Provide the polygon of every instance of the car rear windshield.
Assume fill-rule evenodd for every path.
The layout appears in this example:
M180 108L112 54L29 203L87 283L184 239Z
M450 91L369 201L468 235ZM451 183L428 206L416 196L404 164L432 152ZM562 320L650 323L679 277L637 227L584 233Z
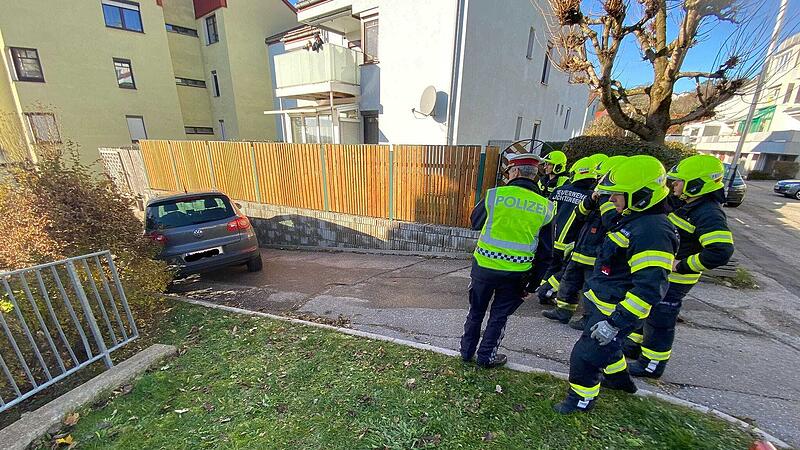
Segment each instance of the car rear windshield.
M146 217L146 229L155 230L175 228L216 221L236 216L236 214L228 199L221 196L204 196L200 197L171 200L152 204L147 208Z
M736 173L734 179L734 185L740 185L744 184L744 180L741 175L741 174L737 167ZM724 164L724 179L726 180L726 184L729 179L730 169L730 164L725 163L727 164Z

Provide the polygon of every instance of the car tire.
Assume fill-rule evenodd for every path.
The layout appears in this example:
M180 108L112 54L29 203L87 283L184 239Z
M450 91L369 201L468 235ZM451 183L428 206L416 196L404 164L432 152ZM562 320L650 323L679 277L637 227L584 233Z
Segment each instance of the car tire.
M733 208L739 207L740 206L742 202L727 202L725 206Z
M247 268L248 272L258 272L262 270L263 266L262 258L260 254L250 259L247 263Z
M795 199L800 200L800 188L794 195L794 197Z

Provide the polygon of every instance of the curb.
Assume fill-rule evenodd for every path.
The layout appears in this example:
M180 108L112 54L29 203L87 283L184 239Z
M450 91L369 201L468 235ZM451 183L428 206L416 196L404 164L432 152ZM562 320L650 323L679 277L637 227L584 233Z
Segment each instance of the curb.
M204 307L240 314L263 317L290 323L320 328L369 339L387 342L454 357L460 357L460 353L454 350L430 345L403 339L394 338L373 333L324 324L267 313L254 311L177 296L172 296L180 301ZM673 396L643 389L639 389L635 396L655 398L671 404L687 408L705 414L711 414L722 420L737 426L762 438L779 448L788 449L792 448L789 444L757 427L721 411ZM508 363L504 366L511 370L524 373L546 374L562 380L568 380L568 374L561 372L547 370L516 363Z
M430 252L402 250L369 249L361 248L339 247L310 246L294 245L272 244L262 244L260 248L297 251L311 251L335 253L351 253L390 256L415 256L431 258L453 259L464 260L472 259L472 252Z
M130 381L158 362L177 353L177 348L170 345L154 344L68 392L51 401L33 412L23 413L20 419L0 431L0 446L8 450L24 450L34 441L47 433L48 428L60 423L66 415L92 402L106 393Z

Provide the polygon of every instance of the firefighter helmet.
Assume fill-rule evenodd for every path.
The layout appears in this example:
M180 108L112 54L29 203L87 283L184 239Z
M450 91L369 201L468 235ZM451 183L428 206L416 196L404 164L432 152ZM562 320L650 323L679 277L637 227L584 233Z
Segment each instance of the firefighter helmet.
M724 169L721 161L716 157L709 155L694 155L681 161L668 172L668 178L682 180L684 184L681 198L692 197L697 197L723 188Z
M628 157L621 155L617 155L608 158L601 163L598 169L598 174L601 176L605 175L614 167L623 161Z
M652 207L668 196L669 192L666 186L666 173L662 163L652 156L644 155L636 155L628 158L611 169L609 173L603 177L598 186L598 192L610 194L624 194L627 202L627 209L633 211L643 211Z
M554 150L547 154L544 158L544 162L552 164L554 165L553 173L558 174L563 173L566 169L567 162L567 158L564 152L558 150Z
M595 160L594 162L591 157L585 157L579 159L571 166L570 171L572 174L572 182L585 179L593 179L597 177Z
M600 153L596 153L594 154L593 154L588 157L594 164L596 173L599 169L600 165L609 158L606 154Z

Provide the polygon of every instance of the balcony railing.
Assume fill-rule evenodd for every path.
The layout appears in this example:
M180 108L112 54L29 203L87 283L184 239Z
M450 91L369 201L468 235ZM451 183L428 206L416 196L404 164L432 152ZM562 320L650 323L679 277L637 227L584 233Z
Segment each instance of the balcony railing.
M275 57L276 89L328 82L338 82L358 86L360 82L360 66L363 62L363 54L344 47L331 44L325 44L320 51L302 50L292 51Z
M746 142L762 142L766 141L771 142L800 142L800 132L789 130L784 131L764 132L747 133ZM712 143L735 142L739 142L740 136L736 134L724 135L700 136L698 142L703 143Z

